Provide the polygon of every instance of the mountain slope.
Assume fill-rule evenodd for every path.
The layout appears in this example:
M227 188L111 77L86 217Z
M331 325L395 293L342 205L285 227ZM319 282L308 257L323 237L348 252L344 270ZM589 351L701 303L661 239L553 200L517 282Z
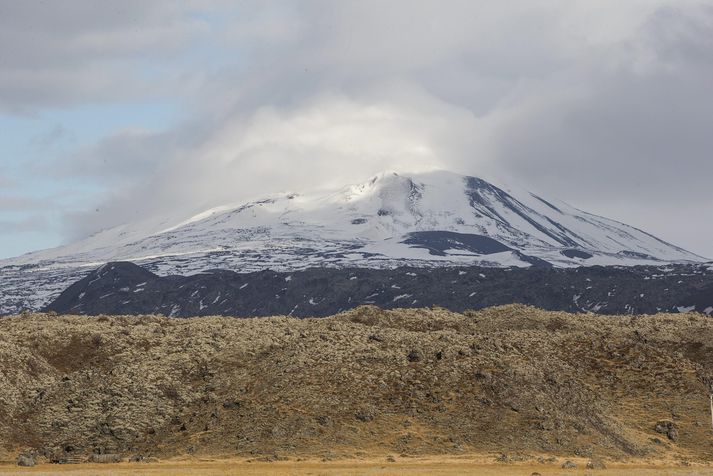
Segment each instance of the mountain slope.
M423 267L465 265L505 267L660 264L670 262L701 261L700 257L658 239L638 229L511 187L498 187L482 179L443 172L407 176L385 172L364 183L321 194L282 194L236 206L218 207L187 218L158 218L112 228L70 245L0 261L0 312L15 312L24 307L38 308L89 269L110 261L134 261L162 274L188 274L214 268L248 271L270 269L286 271L320 266L343 267L391 268L407 265Z
M225 270L210 270L190 276L158 276L132 263L114 262L100 267L66 289L46 309L66 314L161 314L173 317L208 316L212 315L247 316L289 315L296 317L325 316L366 304L377 305L382 308L409 308L435 305L459 312L502 304L521 303L549 310L606 314L631 314L696 311L713 315L713 271L690 265L675 265L665 272L652 266L556 268L486 268L472 267L450 268L345 269L317 268L283 273L265 270L251 273L237 273Z

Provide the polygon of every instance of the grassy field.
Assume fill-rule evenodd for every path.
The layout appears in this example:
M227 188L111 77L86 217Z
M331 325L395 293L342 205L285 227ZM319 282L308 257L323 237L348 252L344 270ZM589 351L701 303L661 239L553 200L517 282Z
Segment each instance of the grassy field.
M63 465L41 465L31 468L23 468L8 465L0 466L0 475L11 474L53 475L74 476L107 475L117 476L138 474L159 476L180 475L205 476L237 474L248 476L269 475L394 475L398 474L421 475L465 475L493 476L518 475L529 476L535 473L545 475L601 475L660 476L664 475L679 476L698 476L713 474L713 468L704 466L678 467L661 464L611 464L607 469L599 470L585 469L586 460L578 461L578 469L561 469L560 465L526 464L492 464L483 459L453 458L415 458L406 460L400 458L393 462L382 460L353 460L325 462L314 460L305 461L249 462L245 460L177 460L146 464L138 463Z

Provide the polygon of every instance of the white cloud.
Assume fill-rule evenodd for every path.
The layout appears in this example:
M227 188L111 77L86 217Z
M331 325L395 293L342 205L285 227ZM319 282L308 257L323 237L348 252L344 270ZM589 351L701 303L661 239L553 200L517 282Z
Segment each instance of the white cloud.
M335 186L366 179L372 174L387 169L417 172L444 167L477 140L472 133L478 121L468 112L424 95L401 104L371 100L355 100L339 94L325 94L289 107L263 107L247 118L236 117L207 132L190 146L170 148L180 134L122 134L109 138L96 150L90 150L76 156L69 171L130 178L130 185L118 188L101 208L105 212L98 216L82 216L78 222L90 224L82 232L136 218L137 209L144 215L183 211L188 214L205 207L248 199L279 191L298 191ZM103 157L101 169L92 168L92 158ZM170 149L171 155L159 156L156 151ZM190 133L191 125L185 125L181 132ZM460 157L464 161L472 159L469 155ZM409 98L420 93L411 91Z
M395 1L363 1L346 2L246 2L237 7L216 3L130 2L120 13L99 12L95 6L75 1L69 13L46 11L35 32L23 32L28 13L17 12L19 2L7 2L16 18L0 22L0 29L19 49L0 48L8 63L0 67L0 107L22 109L90 101L169 95L185 108L190 120L166 132L122 131L61 161L60 169L84 173L114 188L97 212L82 215L74 229L81 232L178 207L191 209L279 190L312 188L361 179L381 169L412 170L438 166L478 175L508 174L536 189L606 215L625 219L700 253L713 254L697 237L713 231L713 226L700 219L694 231L642 212L641 204L679 216L707 216L707 178L713 175L709 158L713 112L707 79L713 71L713 9L708 2L676 0ZM147 79L143 66L160 72Z

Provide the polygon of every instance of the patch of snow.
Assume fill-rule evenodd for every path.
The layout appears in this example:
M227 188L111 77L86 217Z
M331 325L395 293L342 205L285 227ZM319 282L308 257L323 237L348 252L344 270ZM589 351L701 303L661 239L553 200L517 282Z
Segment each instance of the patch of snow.
M392 299L392 302L395 302L399 300L411 297L413 296L410 294L403 294L397 296Z

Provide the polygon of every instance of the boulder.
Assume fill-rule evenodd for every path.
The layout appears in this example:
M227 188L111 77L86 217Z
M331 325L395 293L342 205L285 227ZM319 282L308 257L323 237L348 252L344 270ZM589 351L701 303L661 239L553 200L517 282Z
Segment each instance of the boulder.
M90 456L90 461L94 463L118 463L122 461L121 455L117 454L94 454Z
M678 438L678 430L676 425L673 421L669 420L661 420L656 423L654 429L656 432L667 436L668 439L675 442Z
M606 466L603 461L602 461L598 459L591 459L591 460L587 462L586 467L588 469L598 469L596 470L602 469L606 469Z
M36 462L36 460L34 456L25 454L20 454L17 459L17 464L18 466L29 467L35 466Z

